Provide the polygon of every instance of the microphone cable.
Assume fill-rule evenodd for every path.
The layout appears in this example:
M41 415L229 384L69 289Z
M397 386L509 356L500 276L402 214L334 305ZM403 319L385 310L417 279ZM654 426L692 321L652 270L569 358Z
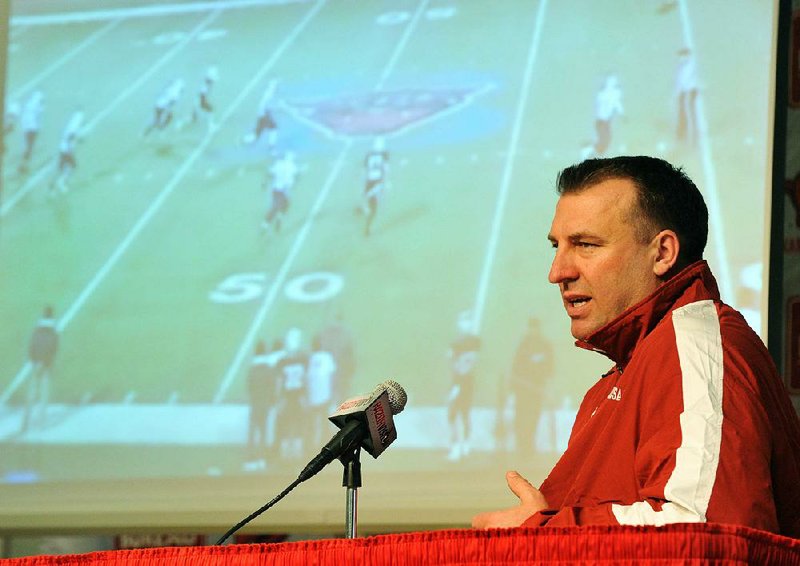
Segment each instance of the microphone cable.
M305 478L298 477L283 491L273 499L229 529L214 545L221 545L232 535L241 528L276 504L298 485L303 482Z

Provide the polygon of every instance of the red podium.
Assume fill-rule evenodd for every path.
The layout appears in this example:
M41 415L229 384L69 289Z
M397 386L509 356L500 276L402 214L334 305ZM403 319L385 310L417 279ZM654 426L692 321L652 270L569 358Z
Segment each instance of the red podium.
M174 566L216 566L239 565L249 566L366 565L464 565L487 564L517 565L548 564L659 564L702 564L800 565L800 541L740 526L709 524L680 524L661 527L614 527L592 526L582 527L478 531L474 530L448 530L374 536L354 539L336 539L274 544L242 544L219 547L179 547L98 552L77 555L32 557L0 560L0 566L47 566L54 565L107 566L161 565Z

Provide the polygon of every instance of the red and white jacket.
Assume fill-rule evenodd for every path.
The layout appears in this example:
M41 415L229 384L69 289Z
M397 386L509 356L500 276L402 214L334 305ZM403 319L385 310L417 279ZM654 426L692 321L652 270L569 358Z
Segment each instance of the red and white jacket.
M800 538L800 423L766 347L737 311L721 302L716 282L704 260L687 267L652 294L577 345L606 355L617 364L588 391L578 411L568 447L540 488L551 508L532 515L522 526L554 526L595 524L656 525L686 522L709 522L739 524Z

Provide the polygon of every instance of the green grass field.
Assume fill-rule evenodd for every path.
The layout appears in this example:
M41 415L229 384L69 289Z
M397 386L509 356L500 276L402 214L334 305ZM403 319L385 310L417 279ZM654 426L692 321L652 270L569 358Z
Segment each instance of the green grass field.
M685 167L708 197L714 229L707 253L727 301L744 309L761 309L761 293L741 284L740 271L763 260L769 122L770 14L759 3L607 1L357 1L263 3L200 11L179 2L152 16L159 3L135 3L143 12L126 10L126 2L97 2L109 11L89 21L70 21L58 3L14 3L5 99L22 101L37 88L46 94L41 129L28 175L17 174L23 139L18 130L6 138L0 223L0 422L12 423L24 402L27 339L45 303L54 305L61 327L61 344L54 370L52 403L167 404L246 403L245 376L254 339L281 337L290 326L302 329L305 343L339 312L355 335L358 366L352 393L365 392L388 377L405 385L410 408L444 405L450 378L445 355L461 311L471 310L483 341L475 404L492 409L529 315L539 316L558 353L548 404L559 407L566 397L575 405L608 362L574 350L558 295L545 279L552 255L546 236L555 199L553 185L557 170L579 159L581 146L593 138L593 96L608 71L619 74L626 114L615 122L610 153L655 153ZM392 187L381 203L372 237L363 237L363 219L353 214L363 190L363 158L374 136L337 134L299 113L300 106L382 93L390 97L412 91L455 100L387 135ZM265 144L242 145L242 137L252 129L263 88L278 78L278 149L295 151L303 168L281 233L265 235L259 229L270 196L262 187L271 158ZM175 77L185 78L186 90L176 109L176 122L186 121L207 65L217 64L221 75L211 95L218 128L209 134L203 122L141 137L160 90ZM674 76L678 49L693 46L701 79L701 137L693 148L675 144ZM67 194L48 196L61 130L76 106L85 110L88 130L77 150L78 165ZM4 436L4 470L30 465L25 441L9 423ZM300 303L285 292L303 276L312 277L304 290L321 294L330 278L343 282L341 290L324 299ZM169 467L169 452L156 447L151 470L142 464L143 476ZM424 104L418 99L396 102L391 116ZM415 450L413 459L391 459L396 466L422 465L425 455ZM76 464L52 475L89 474ZM231 448L229 459L238 462L240 448ZM114 458L125 448L105 447Z

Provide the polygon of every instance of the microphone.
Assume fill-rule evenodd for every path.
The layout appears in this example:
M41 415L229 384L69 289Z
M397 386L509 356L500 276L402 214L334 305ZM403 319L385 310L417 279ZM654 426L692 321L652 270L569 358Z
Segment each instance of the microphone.
M407 399L406 391L394 380L387 380L376 387L371 394L353 398L343 402L329 418L340 429L303 470L298 477L299 482L305 481L319 472L328 464L337 458L361 445L369 454L376 458L398 437L392 416L404 410Z

